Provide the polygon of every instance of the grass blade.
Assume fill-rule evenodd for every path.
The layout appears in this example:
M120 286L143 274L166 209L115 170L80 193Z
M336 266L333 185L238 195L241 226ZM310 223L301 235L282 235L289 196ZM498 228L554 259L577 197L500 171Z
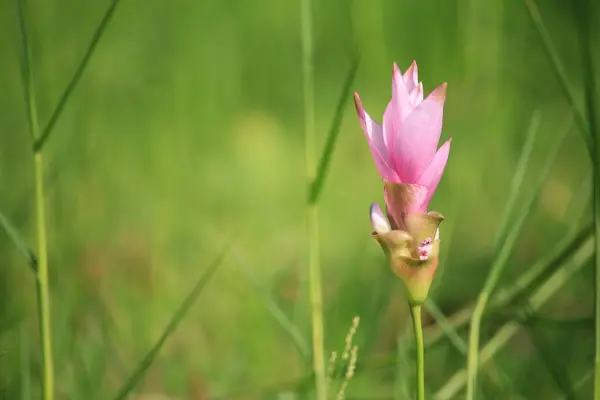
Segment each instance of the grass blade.
M585 142L591 160L594 160L594 141L583 113L577 104L574 92L568 79L568 75L550 35L546 27L541 14L534 0L524 0L530 16L535 26L542 43L545 51L553 67L554 72L558 79L565 96L571 107L575 121Z
M499 309L505 307L528 292L534 289L538 283L543 281L559 266L572 256L572 254L578 250L585 241L592 237L594 228L594 224L590 223L579 231L573 232L566 236L542 258L529 268L516 280L514 284L497 292L490 301L489 308L494 309ZM447 318L449 322L456 330L468 323L473 310L473 306L469 306ZM426 346L432 346L445 336L438 326L434 326L426 330Z
M310 191L309 204L316 204L322 191L335 146L337 142L344 113L350 97L351 88L355 79L357 70L359 65L359 58L355 57L349 70L343 85L327 140L323 151L320 160L317 170L316 177L311 186Z
M539 310L544 304L593 258L595 252L594 247L594 238L589 238L577 252L573 256L572 260L564 264L542 285L537 290L529 299L530 311L535 312ZM508 342L518 331L521 327L521 322L516 320L512 320L502 326L481 350L481 366L486 363L501 349L505 346ZM454 374L446 383L434 396L434 400L448 400L454 398L465 385L468 379L468 373L466 369L461 369Z
M451 324L448 319L433 300L427 299L424 305L429 313L433 317L443 333L447 336L450 341L459 352L463 355L467 355L467 346L465 342L458 334L455 328Z
M510 218L517 204L517 198L524 180L525 175L537 133L538 132L541 119L541 111L535 111L532 116L527 133L523 149L519 158L509 191L509 195L504 209L502 213L502 217L494 239L493 249L496 253L499 250L501 242L505 239L510 222Z
M484 286L477 299L471 319L469 337L468 366L467 400L473 400L475 396L477 374L479 361L479 333L482 319L490 297L500 279L502 273L508 262L509 258L516 243L521 229L537 199L542 186L550 172L563 141L571 129L567 129L561 135L555 146L551 151L548 157L538 180L529 193L527 200L517 216L513 222L512 228L507 237L495 260L485 281Z
M593 45L592 31L595 17L593 3L589 0L585 0L574 3L577 10L576 17L582 62L587 123L594 147L593 152L595 157L593 158L594 184L593 212L595 225L596 248L600 250L600 163L598 159L600 152L600 133L598 129L596 95L596 83L594 72L593 51L597 51ZM594 400L600 400L600 252L597 252L595 262L594 294L595 300L595 346L594 369Z
M112 0L99 25L95 32L87 49L73 76L59 99L58 103L41 135L34 143L33 149L37 152L43 148L64 108L73 91L76 87L95 50L113 15L120 0Z
M151 366L162 347L170 336L176 329L198 298L222 262L227 252L226 249L213 261L191 290L171 319L158 340L145 356L140 362L130 377L119 390L114 398L116 400L121 400L126 399L131 390L135 388L138 383L143 377L150 366Z
M270 313L290 337L301 355L305 361L309 360L311 355L309 346L297 327L288 319L286 315L271 297L268 293L268 291L251 272L254 269L246 267L246 263L241 260L240 257L237 257L240 265L234 264L244 277L250 282L262 299Z
M6 217L0 210L0 223L9 237L13 242L19 251L23 254L26 259L28 263L35 272L37 269L37 259L33 251L28 246L25 241Z

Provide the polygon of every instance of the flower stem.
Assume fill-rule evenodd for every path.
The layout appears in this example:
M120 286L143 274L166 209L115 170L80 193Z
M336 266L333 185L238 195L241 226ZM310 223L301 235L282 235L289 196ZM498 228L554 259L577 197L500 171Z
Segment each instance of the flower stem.
M421 317L421 313L422 305L410 305L410 308L413 324L416 348L416 361L417 371L416 378L417 400L424 400L425 396L424 385L424 350L423 333Z

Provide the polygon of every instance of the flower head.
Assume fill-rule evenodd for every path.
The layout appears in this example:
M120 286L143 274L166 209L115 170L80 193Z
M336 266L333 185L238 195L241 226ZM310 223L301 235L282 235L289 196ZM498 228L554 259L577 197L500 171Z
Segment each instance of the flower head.
M445 83L436 88L427 98L423 99L423 85L418 80L417 63L413 62L403 75L394 63L392 85L392 97L384 113L382 126L373 120L364 109L357 93L354 94L357 112L374 160L383 181L387 217L376 202L372 205L370 215L374 231L372 235L389 257L393 271L403 279L408 290L409 299L412 303L421 304L426 298L438 263L439 243L439 225L444 218L439 213L426 211L441 178L448 159L451 139L447 140L438 150L438 145L441 133L446 87Z
M355 104L362 128L365 134L376 166L385 184L386 204L390 213L396 214L396 208L409 209L413 212L425 212L442 176L449 154L451 139L449 139L438 149L442 126L443 110L446 94L446 83L437 87L427 98L423 99L423 85L418 80L417 62L413 62L403 75L397 65L393 65L392 96L383 115L383 124L381 125L371 118L365 110L358 94L354 94ZM398 193L390 193L398 190L394 184L412 185L411 189L400 189L403 193L403 201L411 204L400 205L396 202L390 201L389 196L398 200Z

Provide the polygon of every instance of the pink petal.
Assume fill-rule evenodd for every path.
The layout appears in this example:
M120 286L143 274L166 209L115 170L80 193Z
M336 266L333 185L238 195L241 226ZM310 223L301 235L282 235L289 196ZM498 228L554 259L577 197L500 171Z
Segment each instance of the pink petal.
M395 136L394 149L392 160L395 170L402 182L409 183L416 183L430 163L437 149L442 127L443 109L446 91L446 84L444 83L434 90L401 124Z
M411 104L415 107L419 105L423 100L423 87L422 83L418 83L417 87L414 88L410 94L410 100Z
M414 107L411 105L409 93L403 79L401 72L395 62L393 68L392 91L392 97L386 108L383 118L384 141L390 155L391 167L395 166L393 155L394 153L395 137L398 133L401 122L413 111Z
M382 178L394 182L398 182L399 180L397 175L391 165L391 161L383 139L383 128L367 114L363 107L360 99L358 93L354 92L354 97L356 109L362 128L366 136L375 164Z
M428 188L427 195L424 202L427 207L435 192L443 174L449 155L452 138L450 138L439 149L434 156L431 162L420 178L418 182Z
M409 93L413 91L416 87L418 84L418 69L416 61L413 61L409 67L405 72L403 76L403 80L406 86Z

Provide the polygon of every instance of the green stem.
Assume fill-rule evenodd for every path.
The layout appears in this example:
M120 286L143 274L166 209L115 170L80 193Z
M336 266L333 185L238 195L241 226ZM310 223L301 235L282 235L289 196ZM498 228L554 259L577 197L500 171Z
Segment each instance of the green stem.
M308 205L308 236L309 257L308 261L309 267L309 290L311 306L313 356L313 369L315 376L316 400L326 400L326 384L325 361L323 345L323 323L321 275L319 259L318 234L318 209L316 205Z
M316 180L316 144L315 135L313 57L312 8L311 0L301 0L301 34L302 44L304 107L305 139L305 155L307 186L308 191L307 218L309 291L311 310L313 357L313 369L315 377L316 400L326 400L326 384L325 361L323 345L323 324L321 272L319 258L319 245L318 202L310 197L310 190Z
M424 385L424 350L423 333L421 317L421 313L422 305L410 305L410 308L413 324L416 348L417 374L416 373L417 395L417 400L424 400L425 396Z
M479 348L480 326L484 311L486 307L489 297L489 291L484 291L479 296L477 300L476 306L473 312L471 319L469 334L467 366L467 373L468 375L466 400L473 400L475 397L476 384L479 359Z
M43 187L43 164L42 155L39 151L34 154L35 168L35 194L37 213L38 260L37 279L37 291L39 323L43 362L42 366L43 374L43 400L53 400L54 396L54 377L51 336L50 323L50 305L48 285L48 264L45 213L45 207Z
M34 151L35 200L37 217L37 229L38 257L36 286L37 292L39 326L42 358L42 400L54 400L54 379L50 316L50 305L48 283L48 264L45 209L43 182L43 161L41 151ZM31 136L35 142L39 137L40 133L38 119L33 68L32 63L24 9L22 0L17 2L19 21L23 43L23 78L29 127Z

